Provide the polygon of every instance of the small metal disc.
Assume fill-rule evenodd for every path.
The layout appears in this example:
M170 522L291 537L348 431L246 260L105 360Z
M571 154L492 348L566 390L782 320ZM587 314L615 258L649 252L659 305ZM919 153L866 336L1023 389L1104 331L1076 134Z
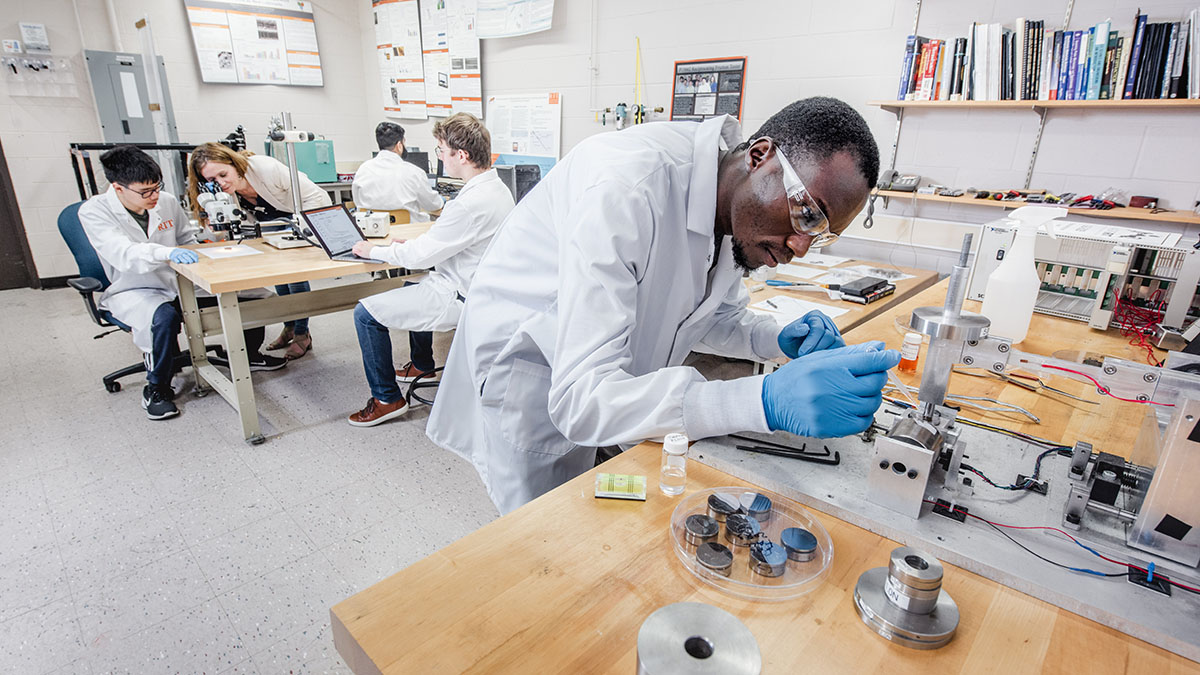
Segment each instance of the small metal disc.
M780 577L786 572L787 555L783 547L776 545L769 540L764 540L750 545L749 565L752 572L768 577Z
M707 514L719 522L724 522L728 516L740 512L741 507L738 499L733 495L725 493L717 493L709 496L707 502Z
M959 613L956 605L945 590L941 591L934 610L928 614L916 614L903 610L888 599L885 589L889 569L881 567L868 570L861 575L855 587L854 600L856 609L863 622L884 638L901 645L916 649L934 649L945 645L953 638L959 621Z
M714 542L708 542L698 546L696 550L696 559L700 565L722 576L729 576L733 562L733 553L729 548L722 544Z
M783 529L781 536L781 541L789 559L799 562L807 562L816 558L817 540L808 530L796 527Z
M731 514L726 520L726 539L736 546L745 547L759 540L762 535L761 527L758 521L744 514Z
M754 518L760 522L766 522L771 518L772 504L770 499L762 494L751 492L747 492L742 494L739 501L742 511Z
M714 518L701 514L688 515L685 521L684 535L688 544L695 546L715 540L719 532L720 525Z

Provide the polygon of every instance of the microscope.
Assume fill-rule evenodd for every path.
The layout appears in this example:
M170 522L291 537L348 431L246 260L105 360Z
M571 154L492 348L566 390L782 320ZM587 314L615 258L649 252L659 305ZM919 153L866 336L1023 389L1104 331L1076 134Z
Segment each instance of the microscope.
M256 238L261 236L261 232L256 222L249 228L243 228L243 213L237 205L233 196L221 190L215 182L208 182L201 185L197 199L199 207L204 211L208 225L213 231L228 231L232 240L239 240L249 237Z

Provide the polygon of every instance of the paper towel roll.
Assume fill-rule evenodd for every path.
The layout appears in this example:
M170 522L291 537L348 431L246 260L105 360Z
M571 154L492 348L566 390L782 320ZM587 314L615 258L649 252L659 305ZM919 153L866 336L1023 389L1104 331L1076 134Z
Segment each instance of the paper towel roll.
M638 675L720 674L725 675L757 675L761 672L762 660L757 642L750 630L737 618L725 610L702 603L685 602L668 605L652 613L642 625L638 635Z

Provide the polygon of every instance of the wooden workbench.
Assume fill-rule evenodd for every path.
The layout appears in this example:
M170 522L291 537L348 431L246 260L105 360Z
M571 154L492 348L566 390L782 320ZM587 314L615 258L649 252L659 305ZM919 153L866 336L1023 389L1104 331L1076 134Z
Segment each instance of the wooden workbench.
M888 642L863 625L853 607L853 587L862 571L885 564L896 543L823 514L814 513L833 538L835 553L830 574L814 592L797 600L761 604L724 595L693 578L677 560L667 531L671 513L682 497L667 498L657 491L660 446L645 443L603 464L603 471L649 476L646 503L594 499L592 470L331 608L335 647L355 673L635 673L637 633L644 619L661 606L682 601L706 602L734 613L754 632L763 656L763 673L955 673L959 672L1200 673L1200 665L948 564L943 587L958 604L962 619L955 639L943 649L917 652ZM703 488L746 484L716 469L690 462L686 495Z
M777 295L789 296L837 309L847 310L845 314L833 318L835 325L844 333L859 326L936 283L937 272L859 260L849 260L831 268L814 268L823 272L860 265L878 266L890 270L895 270L914 277L895 282L896 290L892 295L867 305L863 305L843 300L831 300L825 293L798 290L794 288L769 286L762 282L747 279L745 283L751 291L750 304L761 302ZM806 281L781 272L776 278L791 281ZM803 264L803 258L793 260L793 264L802 267L812 267Z

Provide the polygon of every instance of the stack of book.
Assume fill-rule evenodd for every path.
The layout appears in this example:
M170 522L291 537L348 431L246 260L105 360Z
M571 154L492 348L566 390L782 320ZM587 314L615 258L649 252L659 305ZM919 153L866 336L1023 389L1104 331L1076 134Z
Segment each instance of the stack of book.
M1045 21L1018 18L1012 29L999 23L971 25L968 35L951 41L912 35L907 38L897 100L1074 100L1200 98L1200 68L1195 65L1200 58L1200 9L1193 9L1182 21L1150 23L1140 9L1128 31L1114 30L1113 21L1105 20L1085 30L1046 32Z

